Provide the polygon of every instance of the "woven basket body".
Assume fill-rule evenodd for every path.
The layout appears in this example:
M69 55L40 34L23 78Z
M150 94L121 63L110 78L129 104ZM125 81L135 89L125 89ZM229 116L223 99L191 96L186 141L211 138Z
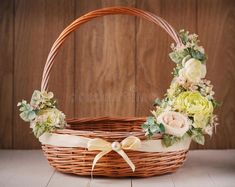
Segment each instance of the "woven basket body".
M136 166L136 170L134 173L126 162L115 152L113 151L102 157L96 165L93 175L102 176L117 177L134 176L145 177L174 172L183 164L186 158L187 151L161 152L152 153L135 151L125 151L128 156ZM84 118L69 120L67 128L63 130L57 130L56 133L63 134L77 135L92 138L102 138L109 142L120 141L130 135L133 135L140 138L141 140L145 140L146 138L140 126L145 122L145 118L107 118ZM89 151L84 148L72 148L58 147L46 145L42 145L42 148L50 164L58 170L62 172L83 175L91 175L91 169L94 158L100 151ZM154 139L161 139L161 135L154 137Z
M145 152L133 151L127 150L126 153L137 169L133 172L127 163L117 153L113 151L105 155L98 161L92 175L102 176L115 177L137 176L145 177L164 174L176 171L184 163L188 150L169 152ZM140 140L146 140L146 137L143 132L141 126L146 120L146 118L112 118L104 117L102 118L82 118L69 120L66 129L56 131L53 133L74 135L92 138L101 138L109 142L120 141L131 135L137 136ZM93 11L79 18L69 25L60 35L53 45L47 59L42 78L41 90L46 90L47 88L49 77L54 61L54 59L58 52L58 50L63 43L67 36L84 23L94 18L111 14L129 14L141 17L162 27L174 40L178 45L182 42L172 27L164 20L148 12L133 8L121 7L112 7ZM62 172L80 175L91 175L92 162L99 151L89 151L85 148L65 147L59 147L47 145L42 145L42 149L50 164L58 170ZM162 139L161 135L153 137L155 139Z

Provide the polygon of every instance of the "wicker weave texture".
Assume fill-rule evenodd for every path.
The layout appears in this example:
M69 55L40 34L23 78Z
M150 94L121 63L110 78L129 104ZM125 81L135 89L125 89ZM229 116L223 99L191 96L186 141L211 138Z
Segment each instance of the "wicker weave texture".
M117 153L113 151L102 157L97 164L92 174L97 176L120 177L133 176L146 177L174 172L184 163L187 154L187 150L183 151L161 153L159 152L153 153L133 151L125 151L128 156L136 166L136 171L133 172L127 163ZM134 135L143 140L147 139L141 129L141 125L147 119L143 118L84 118L80 119L69 120L67 129L55 131L56 133L63 134L78 135L91 138L102 138L110 142L116 141L120 141L130 135ZM42 145L42 149L50 164L59 171L66 173L71 173L79 175L91 175L91 171L93 159L100 151L89 151L84 148L72 148L58 147L46 145ZM161 139L161 135L153 137L155 139Z

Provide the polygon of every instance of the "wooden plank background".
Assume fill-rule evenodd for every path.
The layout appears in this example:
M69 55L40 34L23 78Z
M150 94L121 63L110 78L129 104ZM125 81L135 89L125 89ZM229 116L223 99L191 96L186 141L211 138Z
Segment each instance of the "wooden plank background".
M39 89L42 70L49 50L53 42L62 30L74 19L92 10L110 6L126 6L135 7L152 12L164 18L178 30L184 28L199 34L202 43L209 57L207 66L208 70L207 78L212 80L217 97L223 104L219 110L220 124L215 135L212 139L208 139L205 146L192 145L191 149L205 148L222 149L235 148L235 124L235 84L235 0L229 0L95 0L91 1L83 0L0 0L0 117L0 148L28 149L39 148L39 144L30 131L28 124L21 121L16 103L22 99L30 99L33 89ZM171 73L173 64L168 57L171 40L160 28L144 20L130 16L116 15L96 19L83 26L66 41L57 58L50 81L50 88L55 94L59 101L60 108L70 117L95 116L148 116L154 99L163 95L168 87L172 78Z

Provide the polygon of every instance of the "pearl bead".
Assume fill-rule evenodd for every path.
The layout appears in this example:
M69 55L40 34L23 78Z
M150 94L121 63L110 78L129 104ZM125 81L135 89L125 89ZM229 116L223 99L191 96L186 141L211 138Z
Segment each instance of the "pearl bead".
M113 142L112 145L112 149L115 151L119 151L121 148L121 146L119 142Z

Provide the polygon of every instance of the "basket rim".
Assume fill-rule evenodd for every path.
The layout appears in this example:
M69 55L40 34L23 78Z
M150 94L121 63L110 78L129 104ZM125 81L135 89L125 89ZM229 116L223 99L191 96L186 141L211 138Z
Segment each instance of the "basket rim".
M112 117L106 116L104 117L91 117L73 118L67 119L67 123L68 123L67 127L64 129L57 129L52 133L65 134L73 135L77 136L94 137L96 137L123 138L130 136L134 136L138 137L143 140L146 139L145 132L143 131L133 131L129 132L125 131L112 131L92 130L81 130L73 129L68 125L76 125L76 123L85 123L90 124L96 122L101 122L99 123L106 122L142 122L144 123L146 121L147 117ZM151 139L161 139L163 135L159 134L157 134Z
M80 117L70 118L66 120L68 124L81 123L85 123L102 122L106 121L117 122L131 122L138 121L143 122L141 121L145 122L147 118L148 117L130 117L132 116L126 117L110 116L104 116L102 117Z

